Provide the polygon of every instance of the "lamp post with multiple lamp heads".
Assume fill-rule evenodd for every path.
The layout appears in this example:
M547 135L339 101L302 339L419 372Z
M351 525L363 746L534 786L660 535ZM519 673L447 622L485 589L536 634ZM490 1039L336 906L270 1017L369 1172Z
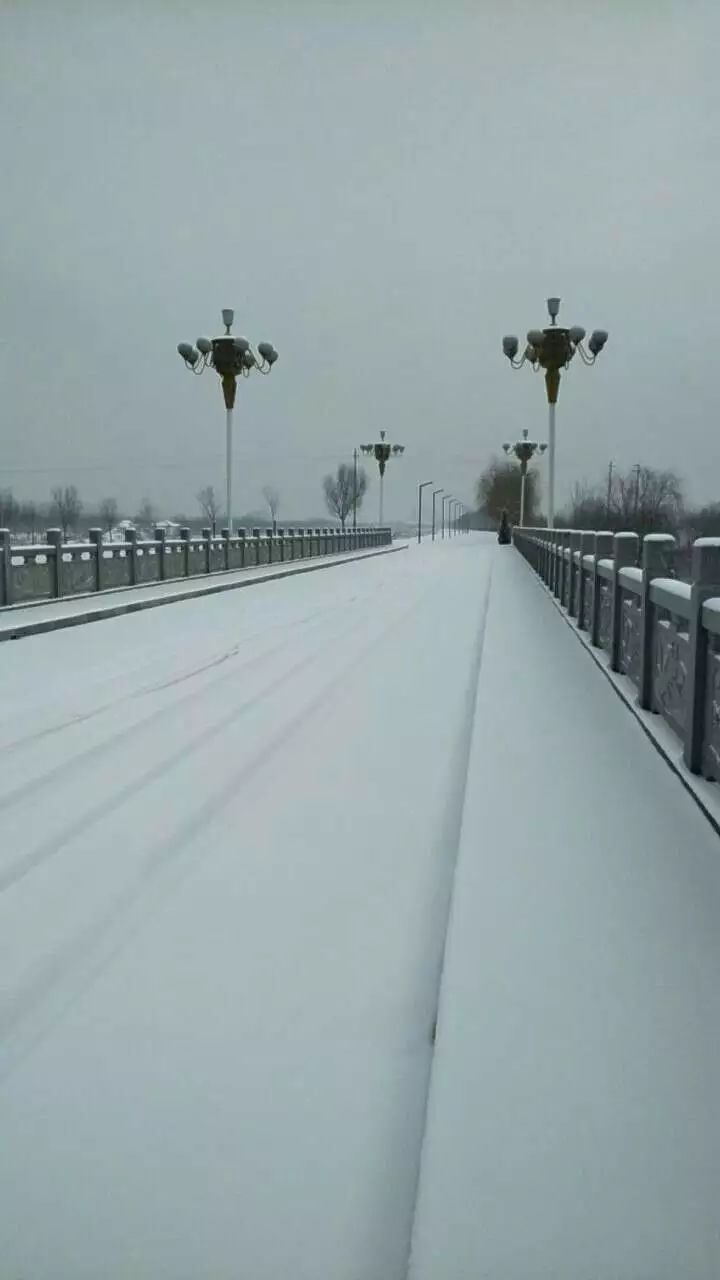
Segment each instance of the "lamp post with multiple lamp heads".
M536 453L544 454L547 448L547 444L529 440L527 428L522 432L522 438L514 443L503 443L503 449L506 454L515 456L520 464L520 503L519 526L523 528L525 521L525 506L527 473L529 464Z
M234 310L223 308L222 315L225 331L223 335L211 339L202 337L197 339L195 346L185 342L178 344L177 350L189 371L199 375L207 368L214 368L221 380L226 412L226 511L228 531L232 534L233 526L232 503L232 467L233 415L238 377L248 377L253 370L267 375L278 358L278 353L270 342L259 342L255 352L246 338L232 335L231 330L234 320Z
M384 515L384 479L387 463L391 457L396 457L402 455L404 451L404 446L397 444L392 445L386 442L386 431L380 431L380 441L373 444L367 444L360 446L363 454L374 457L378 463L380 480L379 497L379 526L383 527Z
M561 298L553 297L546 300L551 324L543 329L532 329L527 334L527 346L518 358L519 342L515 335L506 335L503 339L503 352L515 370L527 363L535 370L544 369L549 412L548 429L548 528L554 527L555 480L555 411L559 390L561 371L568 368L575 354L579 354L584 364L592 365L606 344L609 335L606 331L595 329L584 347L585 331L580 325L567 328L556 325Z

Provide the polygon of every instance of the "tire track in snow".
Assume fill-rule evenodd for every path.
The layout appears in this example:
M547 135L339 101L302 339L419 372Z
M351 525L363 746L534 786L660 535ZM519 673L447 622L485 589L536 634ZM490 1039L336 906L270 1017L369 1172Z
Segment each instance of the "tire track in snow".
M443 943L436 984L436 1015L432 1038L433 1054L430 1062L417 1158L413 1202L406 1253L405 1280L409 1280L412 1255L412 1244L424 1150L436 1042L441 1033L441 993L452 913L462 825L465 808L480 677L492 583L493 562L491 557L475 645L468 680L466 713L460 726L453 757L452 782L447 798L440 842L444 853L453 862L447 898L447 907Z
M159 905L202 855L192 845L201 832L207 836L224 812L280 750L293 741L310 717L322 710L356 664L375 652L380 641L415 612L430 590L429 586L417 595L378 630L374 629L300 709L281 725L255 757L206 799L184 823L147 853L132 883L115 895L108 906L36 968L28 978L0 1002L0 1080L6 1078L97 979L143 927ZM304 666L325 656L323 650L314 653L299 664ZM342 630L357 633L356 621ZM333 648L341 636L330 638Z

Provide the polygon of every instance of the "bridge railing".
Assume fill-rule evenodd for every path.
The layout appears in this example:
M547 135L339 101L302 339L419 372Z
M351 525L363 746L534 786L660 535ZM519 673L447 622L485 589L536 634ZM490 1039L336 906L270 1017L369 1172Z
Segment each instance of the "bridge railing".
M672 576L677 549L674 537L662 534L648 535L641 542L636 534L554 529L515 528L514 544L537 572L577 628L586 633L590 645L605 652L611 670L629 679L635 687L640 708L660 715L681 741L686 765L693 772L720 782L720 539L700 538L692 546L690 583Z
M362 527L355 530L338 528L244 529L214 535L206 528L200 537L192 536L189 529L181 529L179 538L168 538L166 528L157 528L153 539L140 539L135 529L126 530L124 542L104 542L102 529L91 529L87 542L63 542L61 530L48 529L44 543L12 545L9 531L0 529L0 607L255 567L391 545L391 529Z

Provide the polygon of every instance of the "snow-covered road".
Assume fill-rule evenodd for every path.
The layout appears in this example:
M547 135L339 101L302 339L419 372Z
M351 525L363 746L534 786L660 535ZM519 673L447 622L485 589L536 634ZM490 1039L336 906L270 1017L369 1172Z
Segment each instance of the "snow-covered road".
M492 544L469 539L290 580L4 645L0 654L0 1274L35 1280L218 1280L247 1276L257 1280L400 1280L406 1269L424 1119L441 961L458 838Z
M478 536L0 646L0 1278L6 1280L413 1280L716 1280L720 1272L720 841L515 552Z

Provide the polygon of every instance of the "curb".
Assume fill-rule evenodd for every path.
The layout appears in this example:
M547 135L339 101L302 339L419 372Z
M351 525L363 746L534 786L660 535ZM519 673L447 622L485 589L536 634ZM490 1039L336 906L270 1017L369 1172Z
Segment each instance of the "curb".
M397 546L333 560L328 562L313 563L277 572L233 582L206 583L194 590L124 603L120 602L103 608L95 607L82 612L61 617L19 623L14 626L3 626L0 621L0 643L90 623L234 590L246 589L254 586L267 584L303 574L324 570L407 550L407 546Z

